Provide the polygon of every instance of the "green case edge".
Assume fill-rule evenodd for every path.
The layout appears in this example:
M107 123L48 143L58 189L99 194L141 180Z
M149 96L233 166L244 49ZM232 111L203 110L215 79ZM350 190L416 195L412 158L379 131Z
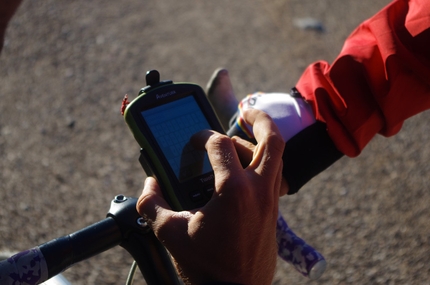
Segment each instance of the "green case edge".
M150 147L148 142L139 129L132 116L128 111L138 99L145 95L145 92L137 97L131 102L128 104L124 113L124 119L135 139L138 143L141 148L145 149L153 162L155 167L159 170L163 169L161 164L158 158L154 153ZM182 206L174 193L171 183L166 183L163 181L169 181L167 174L163 171L158 171L160 177L156 177L164 182L163 184L166 189L168 195L170 200L173 205L169 205L175 210L179 211L183 210ZM176 84L188 84L196 86L202 88L196 84L188 83L173 83Z

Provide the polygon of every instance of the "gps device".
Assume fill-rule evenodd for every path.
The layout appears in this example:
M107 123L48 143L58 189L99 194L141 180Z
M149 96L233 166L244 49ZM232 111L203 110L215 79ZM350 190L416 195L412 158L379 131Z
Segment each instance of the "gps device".
M141 148L141 152L139 160L147 175L155 176L159 183L165 199L174 210L190 210L203 206L211 197L214 190L214 173L205 150L195 148L190 141L191 136L204 129L211 129L224 134L224 132L201 86L189 83L174 83L170 81L160 81L160 76L157 71L153 70L147 73L146 78L147 86L141 89L137 98L127 105L124 114L125 120Z

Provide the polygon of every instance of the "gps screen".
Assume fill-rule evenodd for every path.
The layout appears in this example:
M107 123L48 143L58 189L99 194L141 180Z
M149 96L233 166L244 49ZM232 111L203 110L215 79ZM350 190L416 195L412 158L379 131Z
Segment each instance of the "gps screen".
M211 128L199 106L192 95L185 97L141 112L141 113L149 128L176 176L180 182L182 182L195 177L212 171L206 151L197 149L192 146L189 139L196 133L204 129L211 129Z

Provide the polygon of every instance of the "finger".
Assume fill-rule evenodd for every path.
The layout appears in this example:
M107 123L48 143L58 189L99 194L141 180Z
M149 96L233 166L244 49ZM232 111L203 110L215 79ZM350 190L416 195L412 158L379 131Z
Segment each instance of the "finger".
M281 187L279 195L281 197L285 195L289 192L289 186L287 181L283 176L282 178Z
M152 177L148 177L145 182L145 185L141 195L138 200L136 207L139 214L147 218L147 220L157 238L159 239L170 252L176 252L186 246L188 225L193 216L191 212L186 211L180 212L176 212L172 211L163 197L159 186L156 180ZM173 239L172 237L172 232L177 233Z
M253 159L249 166L256 168L254 169L262 176L276 177L279 168L282 163L282 157L285 145L281 135L277 127L274 123L270 116L263 112L255 109L251 109L244 112L244 118L248 124L253 125L253 129L254 135L258 143L254 152Z
M240 159L242 163L242 164L245 168L251 161L253 156L253 152L255 148L255 145L246 140L244 140L239 137L233 137L232 140L234 143ZM289 187L289 186L285 178L282 178L279 195L280 197L283 196L288 193ZM281 171L281 177L282 175L282 169Z
M156 222L160 223L162 219L161 217L164 217L163 220L168 216L173 214L168 204L163 197L162 193L157 181L152 177L148 177L145 181L144 189L137 202L136 207L137 210L140 215L146 217L151 225L153 227Z
M232 140L227 136L211 130L205 130L198 133L193 136L193 143L204 145L207 151L210 162L214 171L216 185L214 186L220 185L226 181L230 176L239 175L241 171L243 171L241 164ZM215 189L221 189L224 187L215 187Z
M280 163L278 167L277 174L277 175L274 182L275 182L274 188L275 190L275 192L273 196L274 201L273 201L275 206L279 204L279 197L280 197L283 190L284 182L282 171L283 167L283 163ZM273 211L274 216L278 214L274 212ZM276 211L277 212L277 208Z
M240 160L243 168L246 168L250 163L252 161L254 149L255 149L255 145L239 137L235 136L233 138L232 136L232 141L235 147Z

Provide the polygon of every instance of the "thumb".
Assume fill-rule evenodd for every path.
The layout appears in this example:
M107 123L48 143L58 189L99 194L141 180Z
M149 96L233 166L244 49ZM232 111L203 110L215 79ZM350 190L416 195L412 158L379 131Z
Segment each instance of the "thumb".
M243 139L237 136L234 136L231 138L234 144L237 153L241 162L243 168L245 168L249 165L252 160L253 156L253 153L255 149L255 145L250 142Z
M160 219L160 216L164 216L171 211L170 207L163 197L160 187L156 179L152 177L148 177L145 181L144 188L137 202L136 207L137 210L140 215L148 219L148 222L152 225L155 221Z
M148 177L145 181L144 189L136 204L136 209L141 216L145 217L148 223L159 240L170 250L177 250L177 246L182 247L183 243L179 242L183 238L179 235L187 233L188 221L192 218L192 214L188 211L180 212L174 212L170 207L163 197L159 184L153 177ZM176 233L178 234L172 238L172 233Z

